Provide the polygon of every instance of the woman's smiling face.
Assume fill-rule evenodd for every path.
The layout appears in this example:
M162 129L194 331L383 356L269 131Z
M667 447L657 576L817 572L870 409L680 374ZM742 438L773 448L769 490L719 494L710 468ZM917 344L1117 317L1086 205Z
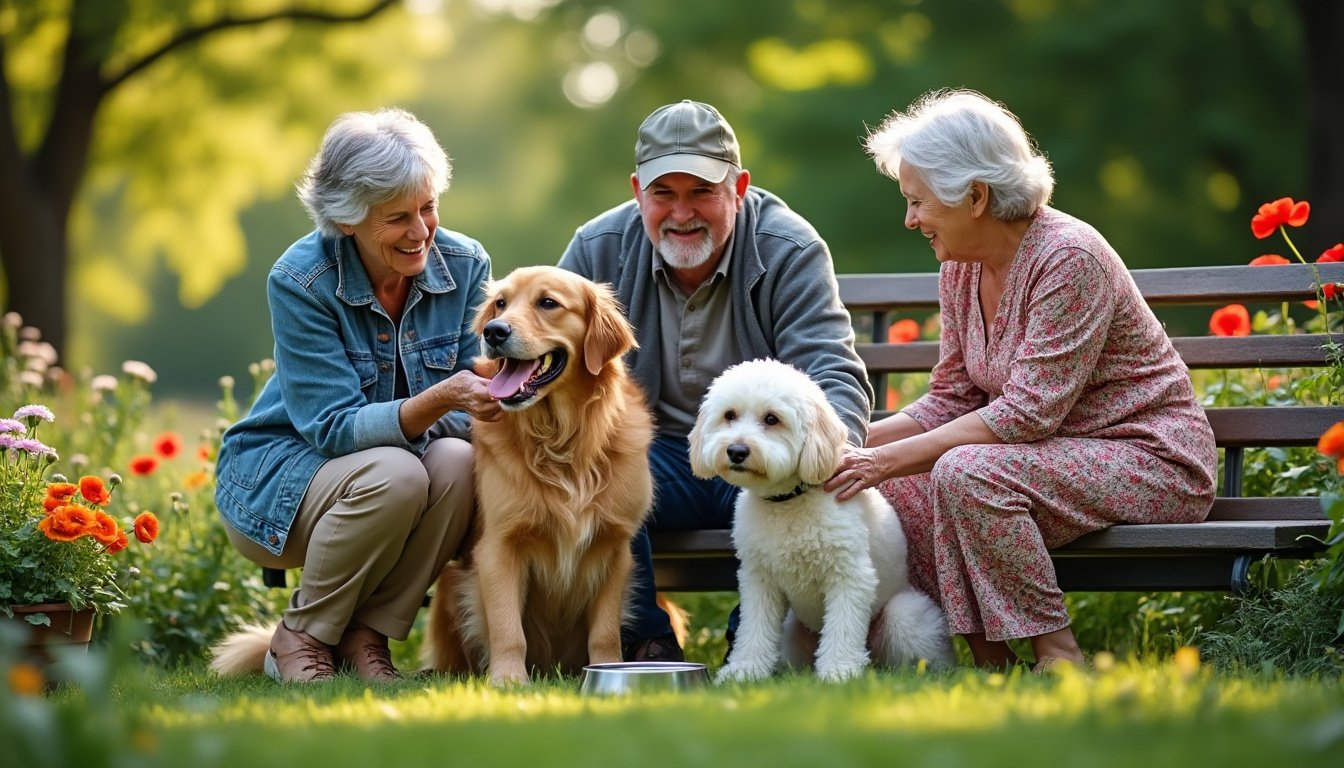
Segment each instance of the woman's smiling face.
M354 237L361 260L373 283L395 276L410 278L419 275L426 267L428 250L438 224L437 198L428 191L403 196L371 208L364 221L354 225L340 225L345 233Z
M971 204L969 198L954 206L945 205L927 185L918 171L902 159L898 169L898 180L902 195L908 202L903 224L909 229L917 229L928 239L939 262L965 260L965 253L960 259L957 254L959 245L964 247L969 240L969 228L975 226L975 220L971 215Z

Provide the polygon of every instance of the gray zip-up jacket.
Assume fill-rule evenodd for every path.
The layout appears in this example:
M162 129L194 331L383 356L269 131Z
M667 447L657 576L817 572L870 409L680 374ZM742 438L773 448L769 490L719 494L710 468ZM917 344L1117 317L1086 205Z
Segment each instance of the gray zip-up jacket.
M772 193L749 186L735 224L729 269L733 326L738 348L747 351L745 360L770 357L800 368L819 384L847 427L851 443L864 445L874 396L863 364L856 354L850 318L840 299L829 248L812 226ZM633 200L605 212L577 229L558 266L600 282L611 283L635 328L639 347L627 356L628 366L651 403L658 401L661 378L660 327L657 286L654 281L652 243L646 235L638 205Z

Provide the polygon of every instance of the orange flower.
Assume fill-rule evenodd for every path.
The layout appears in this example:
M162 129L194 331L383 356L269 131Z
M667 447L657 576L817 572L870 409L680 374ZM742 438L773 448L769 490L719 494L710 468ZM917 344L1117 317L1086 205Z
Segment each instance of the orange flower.
M1257 239L1264 239L1284 225L1299 227L1306 223L1311 208L1307 201L1295 202L1290 198L1284 197L1260 206L1258 212L1252 219L1251 226L1253 234Z
M1282 385L1282 377L1276 373L1268 378L1265 385L1267 390L1272 391L1278 390Z
M79 488L76 484L67 482L52 482L47 484L47 495L54 498L68 500L72 498Z
M154 452L166 459L170 459L182 452L182 438L171 432L165 432L154 439Z
M886 400L886 410L894 411L898 409L900 404L900 395L895 389L889 387L887 391Z
M130 470L133 475L144 476L152 474L157 467L158 461L153 455L141 454L131 458L129 465Z
M212 458L212 446L205 444L198 445L197 454L199 460L209 462Z
M21 662L10 665L8 673L10 691L19 696L35 697L41 694L45 685L43 673L39 667L26 663Z
M1249 313L1246 307L1240 304L1231 304L1214 311L1209 322L1210 331L1216 336L1228 337L1237 336L1249 336L1251 330Z
M183 480L184 486L189 490L198 490L207 484L209 480L209 473L204 470L198 470L187 475Z
M1320 255L1315 262L1319 263L1344 262L1344 243L1339 243L1329 248Z
M104 506L111 502L111 495L101 478L92 475L81 477L79 484L80 493L88 503L98 506Z
M82 506L70 504L60 507L51 514L40 521L38 527L49 539L65 542L73 541L90 532L89 529L95 518L92 511Z
M1344 420L1333 425L1321 436L1317 447L1319 452L1331 458L1344 458Z
M888 328L887 337L888 342L900 344L912 342L920 339L920 326L918 322L910 318L906 318L898 321Z
M1292 263L1283 256L1275 254L1264 254L1250 261L1250 266L1262 266L1285 265Z
M87 533L105 546L110 546L117 541L118 536L121 532L120 527L115 518L102 511L96 511L93 524L89 528Z
M151 512L143 512L134 519L134 532L138 541L145 544L149 544L156 540L159 534L159 522L156 516Z
M107 545L107 552L111 553L115 553L119 552L127 547L129 543L129 539L124 531L118 531L117 539L114 543Z

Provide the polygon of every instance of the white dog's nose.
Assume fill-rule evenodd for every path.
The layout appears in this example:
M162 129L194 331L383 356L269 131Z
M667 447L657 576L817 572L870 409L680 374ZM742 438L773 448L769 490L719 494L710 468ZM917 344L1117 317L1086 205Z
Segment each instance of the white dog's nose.
M750 456L750 449L744 444L737 443L727 446L726 451L727 456L732 463L736 465L741 464Z

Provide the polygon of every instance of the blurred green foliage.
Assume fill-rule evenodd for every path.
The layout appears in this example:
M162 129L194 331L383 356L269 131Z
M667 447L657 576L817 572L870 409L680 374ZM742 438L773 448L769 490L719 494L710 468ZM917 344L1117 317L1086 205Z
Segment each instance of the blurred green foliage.
M247 363L272 352L263 281L268 266L311 226L290 190L326 126L341 111L399 104L426 119L455 160L454 184L443 200L443 225L478 237L495 258L497 274L525 264L554 263L578 224L630 196L634 130L652 108L685 97L715 103L737 128L754 181L781 194L828 238L840 272L932 271L936 266L918 240L904 231L898 185L879 175L859 147L866 130L931 87L979 89L1013 109L1053 162L1059 182L1054 204L1097 225L1133 267L1244 263L1262 251L1248 233L1248 219L1261 202L1286 195L1307 197L1309 76L1302 52L1305 4L1284 0L1205 0L1197 3L1085 0L760 0L609 3L596 0L409 0L363 24L337 28L285 23L227 32L177 50L126 82L98 115L92 163L72 229L72 345L62 353L68 365L110 372L125 358L145 360L162 373L161 395L208 397L220 373L241 374ZM28 12L0 2L18 129L30 144L50 103L54 56L49 32L20 39ZM215 3L124 0L136 25L111 43L131 55L181 25L219 12ZM1317 215L1301 240L1308 259L1344 237L1339 215ZM228 12L258 12L296 5L289 0L248 0Z

